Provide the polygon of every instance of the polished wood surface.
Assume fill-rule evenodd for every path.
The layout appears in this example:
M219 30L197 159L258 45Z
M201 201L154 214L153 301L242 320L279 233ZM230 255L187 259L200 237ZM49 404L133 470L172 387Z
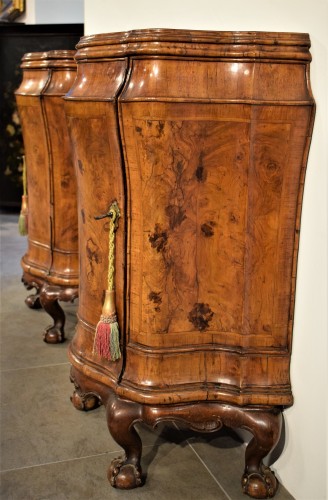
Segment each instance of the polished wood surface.
M178 418L180 405L190 408L198 401L199 412L193 409L187 420L203 420L212 429L202 408L208 404L226 425L243 426L239 411L256 408L258 419L251 432L266 421L266 414L293 403L289 372L291 352L296 271L301 208L305 171L314 117L314 102L309 82L310 42L307 34L239 32L205 32L174 30L142 30L131 32L89 36L81 39L76 56L78 67L77 79L64 100L73 145L78 183L81 274L79 324L71 346L72 378L76 384L75 405L81 408L81 395L98 396L111 410L108 425L116 440L126 449L134 449L134 437L122 438L119 423L114 427L115 413L126 414L128 427L140 412L155 412L158 418ZM94 220L95 216L105 213L114 198L122 211L116 238L116 300L121 333L122 360L112 363L100 359L92 350L95 327L99 319L106 282L108 246L108 220ZM277 485L270 471L265 472L261 460L274 444L258 445L267 451L262 456L253 441L246 454L246 473L242 481L245 492L255 497L273 496ZM138 486L141 448L122 464L115 464L110 471L110 483L121 488ZM231 407L234 419L226 418L222 405ZM279 437L279 418L273 425L275 438ZM137 466L134 472L125 468L130 462Z
M75 174L71 154L71 149L67 129L62 96L69 90L76 76L76 64L73 59L74 51L51 51L40 53L28 53L22 58L23 80L15 94L22 124L27 167L28 198L28 252L22 257L23 280L28 288L35 287L37 291L36 295L27 298L27 304L32 307L42 305L54 320L54 325L45 330L44 338L47 342L54 343L64 340L64 329L65 316L57 300L72 300L77 296L78 278L78 242L76 188Z

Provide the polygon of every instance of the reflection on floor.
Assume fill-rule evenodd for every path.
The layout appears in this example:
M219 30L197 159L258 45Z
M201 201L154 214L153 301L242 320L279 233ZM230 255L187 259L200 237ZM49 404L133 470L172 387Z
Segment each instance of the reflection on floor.
M142 468L147 477L146 483L141 489L122 491L112 489L107 480L107 469L111 460L121 454L119 447L111 438L107 429L103 406L89 413L76 411L69 400L74 387L69 382L69 364L67 358L67 346L74 333L76 318L76 304L63 303L67 318L66 331L68 341L60 345L47 345L42 340L42 331L52 320L43 310L29 310L24 303L27 293L20 280L21 276L20 259L26 250L26 238L19 237L17 229L17 215L1 214L1 343L1 497L5 500L97 500L114 499L135 500L228 499L237 500L246 498L241 491L240 480L242 475L245 448L235 433L227 430L205 435L197 434L188 430L180 430L174 425L161 425L155 431L139 425L138 430L142 436L143 446ZM293 499L291 495L280 485L275 499Z

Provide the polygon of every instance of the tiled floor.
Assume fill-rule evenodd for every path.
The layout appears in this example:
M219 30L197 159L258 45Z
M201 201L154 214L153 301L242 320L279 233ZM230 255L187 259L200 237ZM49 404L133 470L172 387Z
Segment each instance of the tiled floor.
M142 467L147 476L146 484L137 490L121 491L111 488L106 477L110 460L121 453L119 447L111 438L107 429L103 406L89 413L79 412L72 406L69 398L72 392L72 386L69 381L69 365L66 354L68 342L61 345L46 345L42 340L42 330L52 321L44 311L30 310L23 304L27 293L20 281L21 270L19 261L26 249L26 240L17 234L17 215L1 214L1 221L1 383L1 500L96 500L117 499L132 500L231 499L235 500L247 498L241 493L240 478L243 470L244 446L235 434L229 431L205 435L201 435L185 430L179 430L173 425L161 425L154 431L142 426L138 427L143 443ZM67 318L66 335L70 340L74 333L76 305L64 303ZM280 500L293 498L281 485L275 498Z

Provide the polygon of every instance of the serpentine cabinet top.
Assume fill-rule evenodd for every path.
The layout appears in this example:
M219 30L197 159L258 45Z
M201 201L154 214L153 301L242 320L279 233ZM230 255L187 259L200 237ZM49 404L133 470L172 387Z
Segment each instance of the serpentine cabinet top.
M187 30L151 29L147 30L136 30L125 32L83 36L77 46L78 51L76 56L77 60L88 58L123 56L139 54L166 55L236 58L238 57L256 59L282 59L311 61L311 57L309 52L310 42L309 35L300 33L248 32L226 32Z
M65 99L74 99L111 101L119 97L119 101L143 101L180 99L206 102L264 102L302 104L314 103L309 81L310 41L309 34L260 32L215 32L156 29L83 36L78 44L75 58L78 65L77 79ZM106 70L99 68L97 63L111 61L117 63ZM186 68L175 68L175 61L186 61ZM154 61L143 65L137 62L145 59ZM139 82L138 86L133 83L132 72ZM172 79L172 72L178 72L177 78ZM164 80L171 83L162 86ZM268 87L267 78L271 81Z

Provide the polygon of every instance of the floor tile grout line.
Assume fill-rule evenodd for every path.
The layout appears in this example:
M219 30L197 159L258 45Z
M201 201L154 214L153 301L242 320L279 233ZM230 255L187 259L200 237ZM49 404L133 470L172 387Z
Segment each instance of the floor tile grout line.
M46 466L49 466L62 463L66 463L75 461L80 460L98 457L105 455L119 452L117 449L116 451L110 452L105 452L97 454L90 455L79 457L75 457L63 460L59 460L50 462L45 462L40 464L36 464L28 466L18 467L10 469L5 469L0 471L2 473L12 472L17 471L35 468Z
M41 368L46 368L58 366L70 365L69 361L64 363L55 363L43 365L28 366L24 367L9 369L4 369L0 371L2 373L19 371L24 370L34 369Z
M88 459L96 457L100 457L106 455L110 455L120 453L124 453L123 449L118 449L113 451L108 451L96 454L82 456L80 457L74 457L66 459L49 462L45 462L40 464L35 464L27 466L19 467L15 467L10 469L6 469L0 470L0 474L5 473L18 471L47 466L56 465L56 464L73 462L74 461ZM154 445L146 445L142 447L145 449L152 448Z
M221 485L220 481L219 481L208 467L201 457L199 455L192 445L188 439L187 438L187 442L190 447L199 460L218 485L222 491L226 496L228 500L233 500L222 485Z
M188 445L194 453L198 459L202 464L211 476L222 491L226 496L228 500L233 500L224 488L219 481L205 463L194 448L191 443L190 440L187 439L186 441ZM176 422L173 422L173 425L177 428L175 429L180 430Z

